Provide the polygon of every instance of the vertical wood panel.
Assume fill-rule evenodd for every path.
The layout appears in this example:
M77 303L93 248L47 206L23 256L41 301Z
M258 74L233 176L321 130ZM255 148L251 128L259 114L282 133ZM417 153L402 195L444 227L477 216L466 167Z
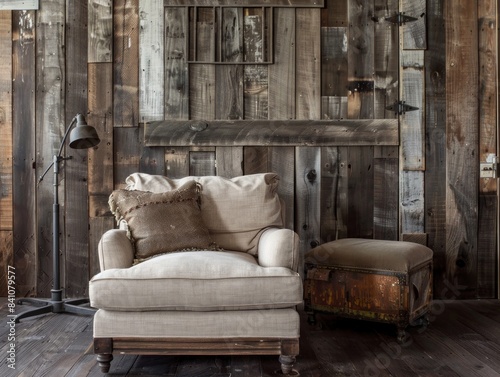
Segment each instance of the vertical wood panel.
M428 2L428 48L425 52L425 73L426 77L425 98L426 120L426 159L425 182L425 231L428 235L428 245L434 252L433 262L434 272L434 294L436 298L441 298L445 288L443 280L446 269L446 180L442 178L446 176L446 54L442 53L446 50L445 31L443 20L443 12L444 0Z
M421 171L401 171L399 181L400 179L400 226L402 234L424 233L424 173Z
M417 21L405 23L403 26L403 41L402 39L403 48L407 50L414 49L426 49L427 45L426 22L427 15L426 8L426 0L401 0L401 11L409 16L417 18Z
M321 46L320 11L316 9L296 9L296 62L297 66L296 79L296 119L321 119ZM300 255L303 259L306 252L320 243L321 190L321 149L317 147L295 147L296 166L295 191L296 210L295 221L295 229L300 239ZM301 258L299 266L302 266L303 260Z
M115 189L121 188L125 188L125 179L131 174L140 171L141 141L142 136L141 129L137 127L117 127L113 130L114 158L113 167L114 185Z
M113 56L113 7L112 0L88 0L88 23L89 27L88 60L89 63L102 62L112 62ZM79 14L80 17L85 17L85 14Z
M12 26L13 48L12 52L13 74L13 142L15 147L13 151L13 183L16 188L13 193L14 217L14 229L13 240L14 262L16 269L16 292L18 297L24 297L36 295L37 271L36 223L35 172L35 105L36 75L32 73L35 71L35 25L36 17L34 11L13 11L12 16Z
M398 222L399 204L398 177L399 179L399 162L397 158L376 158L374 161L374 214L373 235L375 239L394 240L399 240L399 226Z
M13 168L12 164L13 144L12 101L12 60L4 57L0 62L0 143L2 146L2 152L0 155L0 237L2 244L0 252L0 281L7 282L8 265L13 266L12 231L13 229ZM0 56L7 57L11 55L12 51L12 37L11 33L12 15L11 11L0 11ZM0 286L0 296L7 296L7 287L5 283Z
M296 70L296 31L295 27L296 23L295 8L275 8L274 13L274 35L275 39L274 50L274 64L269 67L269 119L294 119L296 115L296 80L295 76ZM280 178L278 193L285 203L286 210L285 215L285 224L287 228L294 229L295 210L294 205L295 170L294 162L295 158L295 147L269 148L269 171L273 171L279 174Z
M216 89L215 65L191 64L189 67L189 77L194 78L189 83L189 115L190 119L204 119L208 120L215 119ZM197 8L197 14L196 35L190 37L196 39L196 56L198 60L205 61L213 61L215 54L215 13L214 8ZM194 33L191 27L190 32ZM189 47L194 49L194 45Z
M37 13L36 46L36 136L37 176L41 175L47 166L51 164L53 157L57 152L65 131L65 116L64 112L65 104L64 89L65 71L64 36L65 14L65 0L47 0L42 3L40 9ZM52 231L52 209L53 197L52 172L49 171L43 182L37 186L37 202L36 206L38 254L37 295L42 296L49 296L52 283ZM64 212L64 202L63 187L60 185L59 201L62 214ZM60 234L64 234L64 224L61 215L60 228ZM64 180L64 168L59 175L60 180ZM64 240L60 241L60 247L64 250ZM65 263L63 254L62 256L61 267Z
M498 1L492 0L478 0L479 76L479 125L480 161L485 161L490 153L497 154L498 123L497 114L497 50L497 20L495 16ZM497 286L494 282L497 278L497 271L499 264L497 252L498 248L497 244L498 206L496 192L498 188L496 179L480 179L478 239L478 286L477 294L478 298L495 298L497 294Z
M489 154L498 154L496 142L497 138L497 84L496 71L497 60L496 56L497 50L496 41L497 21L495 16L497 0L478 0L479 65L479 114L480 136L480 161L486 161ZM481 179L480 184L480 193L497 191L497 179Z
M65 243L65 265L63 269L66 282L65 287L65 295L69 297L87 296L89 276L89 252L88 233L89 225L87 220L88 216L88 150L77 150L68 148L66 153L74 157L65 164ZM66 75L65 87L66 93L65 124L68 125L77 113L85 114L87 110L87 40L88 32L86 19L87 5L87 0L80 0L67 3L66 13L67 17L65 38L66 52Z
M113 37L113 83L114 87L113 100L113 112L114 126L121 127L136 127L139 123L139 90L138 86L139 80L139 0L114 0L113 5L113 16L114 30Z
M386 18L391 16L397 13L399 9L399 0L375 0L374 5L374 80L375 92L374 117L382 119L387 118L394 118L397 116L392 112L385 110L387 106L391 105L398 100L399 76L399 26L388 22Z
M496 277L498 266L496 230L497 226L498 208L497 195L489 193L479 195L478 242L477 277L477 298L497 298L497 290Z
M371 19L374 13L374 3L361 0L348 0L348 15L349 19L348 38L348 85L349 89L348 102L348 116L352 119L365 118L372 119L374 116L374 94L373 83L374 61L374 21Z
M94 63L88 65L88 123L95 127L101 140L100 144L89 151L89 182L88 187L90 204L89 209L89 258L88 263L90 276L94 275L98 269L98 241L104 232L113 228L114 222L108 206L108 198L114 188L114 163L113 159L114 147L113 108L113 65L109 63Z
M106 198L110 195L114 187L113 177L114 173L113 155L114 151L114 133L112 111L113 75L111 63L96 63L88 65L88 106L89 110L88 123L95 127L101 140L100 144L89 151L89 180L88 187L89 195L94 197L99 196ZM107 213L107 199L101 202L105 207L99 209L95 209L95 213ZM115 148L123 148L118 143Z
M321 150L321 173L320 212L320 243L330 242L337 239L337 201L339 178L338 147L323 147Z
M347 147L347 177L348 181L347 186L347 237L373 238L373 227L374 199L373 195L374 187L374 157L373 147Z
M425 133L424 104L424 93L425 79L423 63L424 55L424 51L413 51L411 54L402 50L402 62L401 85L402 99L407 104L418 108L417 110L405 112L401 117L400 129L401 153L401 168L404 170L424 170L425 166Z
M474 297L477 286L477 239L478 219L477 215L478 181L478 136L479 132L478 121L478 63L477 0L458 0L445 3L446 40L447 78L446 84L447 100L446 104L447 120L447 204L446 222L447 226L447 279L454 282L456 278L462 290L462 297Z
M296 174L295 197L295 209L296 213L295 218L295 230L299 235L300 240L299 249L300 253L299 258L299 272L303 271L304 256L307 251L320 244L320 240L321 190L321 148L296 147L296 163L295 170Z
M163 120L165 103L164 98L164 13L163 2L159 1L153 1L139 0L140 29L139 36L139 118L141 122L145 122L153 120Z
M13 199L12 165L13 143L12 106L12 60L4 57L10 56L12 49L12 44L11 25L12 19L10 11L0 11L0 53L3 58L0 63L0 143L3 149L0 158L0 230L12 230L13 224L13 215L12 211Z
M173 8L167 7L165 10L165 48L165 89L164 87L165 107L164 113L166 119L187 119L189 115L189 83L187 59L188 55L187 45L188 31L188 16L186 8Z
M321 30L321 83L322 87L321 92L323 96L347 96L348 92L348 61L347 57L348 53L348 36L346 27L323 27Z
M215 113L216 119L243 119L243 65L225 65L217 65L215 69L216 79L215 83L216 87L216 109ZM243 8L221 8L222 13L221 26L221 58L223 62L239 62L243 61Z
M295 82L295 73L296 69L295 58L295 9L291 8L276 8L274 12L274 30L275 36L274 55L274 64L269 66L269 119L295 119L295 95L296 91Z
M244 119L267 119L268 115L268 69L267 65L244 65ZM265 37L262 33L262 29L265 17L270 18L261 9L253 8L246 8L244 18L244 51L245 61L250 62L262 62L264 59L265 45L264 47Z

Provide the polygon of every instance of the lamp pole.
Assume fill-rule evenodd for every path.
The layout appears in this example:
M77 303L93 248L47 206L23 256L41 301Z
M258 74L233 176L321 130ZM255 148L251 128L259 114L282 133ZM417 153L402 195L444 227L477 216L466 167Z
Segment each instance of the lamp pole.
M40 183L52 166L53 168L53 244L53 283L50 299L28 298L23 298L17 301L19 305L25 303L37 306L37 308L23 312L15 316L15 322L18 323L20 319L47 313L61 313L65 312L79 314L93 315L96 311L89 307L78 306L90 302L87 298L68 299L64 300L62 296L62 291L60 281L59 228L59 197L58 193L59 181L59 167L61 161L68 160L72 157L64 157L61 155L66 140L73 125L78 124L72 132L70 136L70 147L78 149L85 149L97 145L100 141L95 129L86 123L83 115L77 114L72 120L66 131L61 143L58 153L54 156L51 164L40 177L38 183Z

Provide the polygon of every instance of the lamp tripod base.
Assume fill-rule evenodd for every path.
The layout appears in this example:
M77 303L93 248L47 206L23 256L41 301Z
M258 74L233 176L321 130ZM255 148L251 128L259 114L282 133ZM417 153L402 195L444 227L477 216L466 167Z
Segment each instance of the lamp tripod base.
M83 307L79 305L89 304L89 299L85 298L69 299L62 300L62 290L51 290L51 299L27 298L20 299L16 302L21 305L24 304L29 304L37 307L37 308L26 311L15 316L14 320L17 324L21 319L48 313L68 313L86 315L94 315L96 311L95 309L88 307Z

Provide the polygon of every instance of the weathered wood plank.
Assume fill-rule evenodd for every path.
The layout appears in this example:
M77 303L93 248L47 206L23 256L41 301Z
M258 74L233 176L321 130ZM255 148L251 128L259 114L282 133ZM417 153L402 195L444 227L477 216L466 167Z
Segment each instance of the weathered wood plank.
M139 171L141 151L141 137L140 128L136 127L116 127L113 131L114 158L113 167L114 185L115 189L121 188L125 188L125 179L131 174Z
M489 154L498 154L496 141L498 136L497 125L497 106L498 86L496 81L497 69L497 56L498 52L496 42L497 20L495 16L496 6L497 2L493 0L478 0L479 62L479 85L480 91L479 95L480 155L480 161L486 161ZM483 193L497 191L497 179L481 179L480 184L480 192Z
M456 281L461 287L461 297L475 296L477 285L477 240L478 218L477 204L478 200L478 158L479 152L478 137L479 133L478 94L478 55L477 0L459 0L452 2L446 2L444 15L446 30L446 76L447 148L446 170L447 174L446 208L447 260L446 278L451 281Z
M0 62L0 143L2 146L0 153L0 282L0 296L7 296L8 292L7 285L9 269L14 268L13 231L14 227L13 206L14 202L13 195L13 166L12 162L13 150L13 128L12 95L13 67L12 59L2 59ZM12 12L0 10L0 56L10 56L12 53L12 36L11 32L12 20Z
M417 18L417 21L405 23L402 27L403 29L402 33L403 35L402 45L405 50L418 49L427 49L427 37L426 32L427 28L426 21L427 14L426 7L426 0L402 0L401 5L401 12L402 12L409 16Z
M398 100L399 92L399 26L386 21L386 18L391 16L397 13L399 9L399 0L375 0L374 7L374 83L375 89L374 118L396 118L396 113L386 110L386 107L393 104Z
M39 9L39 0L3 0L0 4L0 10L34 10Z
M496 290L497 286L496 282L497 276L498 262L496 234L498 217L498 205L496 194L487 193L479 196L478 240L477 281L477 298L496 298Z
M113 22L114 26L113 53L113 118L115 127L137 127L139 123L139 15L139 0L118 0L113 2Z
M216 108L215 115L216 119L243 119L243 65L217 65L215 68L216 81L215 79L216 103ZM243 9L239 8L221 8L221 47L220 45L221 62L239 62L243 61Z
M324 6L324 0L270 0L253 0L249 2L243 2L242 6L265 6L288 7L318 7L320 8ZM164 4L166 7L171 6L202 6L206 7L219 6L234 6L235 0L164 0Z
M347 97L348 93L348 39L346 27L323 27L321 30L321 86L321 95L328 96Z
M164 48L165 44L164 25L164 11L163 4L159 1L139 1L140 26L139 39L139 117L141 122L153 120L159 120L164 119L164 108L165 104L164 97L164 79L165 70L164 65Z
M18 297L17 285L17 271L15 270L13 250L13 230L0 230L0 280L2 283L0 286L0 297L12 296L12 294L9 295L9 291L8 280L14 278L15 283L14 286L10 286L15 290L14 296ZM1 14L4 11L0 11Z
M88 63L108 62L112 62L113 56L113 7L112 0L88 0L88 23L89 27L88 40Z
M36 151L37 158L36 165L36 175L40 176L53 161L53 156L57 154L66 127L64 110L65 98L65 64L64 41L65 9L65 0L47 0L37 13L36 30L36 85ZM48 297L52 284L52 211L53 195L52 172L49 172L44 181L37 186L36 203L38 257L37 290L38 296ZM64 212L64 188L62 184L59 188L59 201L62 214ZM65 234L64 222L60 221L60 234ZM64 180L64 168L59 175L60 180ZM60 239L60 246L64 251L64 239ZM62 254L60 263L64 266L64 256Z
M339 176L338 147L321 147L321 173L320 212L320 244L337 239L337 201L339 181Z
M326 0L325 5L321 12L321 27L346 27L348 23L348 0Z
M215 156L215 151L189 151L189 176L212 176L216 175Z
M238 176L243 175L243 147L216 147L216 163L217 175L230 178Z
M446 180L442 178L446 176L446 54L442 54L445 49L445 29L443 21L443 0L428 3L428 48L425 52L425 82L426 136L425 134L426 146L425 195L425 231L428 235L428 246L433 250L434 286L434 298L441 298L441 293L445 288L442 277L446 269Z
M347 190L346 196L347 198L347 213L342 215L348 220L345 224L347 227L347 237L373 238L374 198L373 194L374 190L374 160L373 147L369 146L361 147L347 147L347 163L345 167L345 173L347 173L347 185L342 188Z
M190 147L185 147L179 146L174 148L165 148L165 173L168 177L173 178L180 178L185 177L189 175L189 155Z
M424 233L424 173L421 171L401 171L399 180L400 182L400 233Z
M91 197L100 195L109 196L114 187L113 174L114 176L114 168L113 159L115 146L119 151L122 146L114 144L114 132L112 112L113 104L112 90L113 84L113 67L111 63L95 63L88 66L88 103L89 113L87 119L88 123L96 128L101 140L100 144L89 151L89 169L88 192ZM94 207L91 216L96 213L107 213L107 203L102 203L105 207L99 209Z
M278 8L274 12L274 31L275 35L274 54L274 64L269 67L269 119L294 119L295 117L296 70L295 56L296 56L295 44L296 40L296 29L295 10Z
M165 25L165 76L165 84L164 88L165 108L164 112L165 117L172 118L187 119L189 112L189 81L187 60L188 54L187 46L188 42L189 27L187 9L181 8L166 8L164 21Z
M322 100L321 109L321 119L347 119L347 96L343 97L333 97L325 96L320 100Z
M244 119L268 119L268 67L265 65L244 65L244 79L243 83L244 89ZM245 61L250 62L263 62L266 49L265 42L265 35L263 35L263 25L265 17L269 18L265 10L253 8L245 9L244 22L244 45Z
M185 114L185 118L196 119L215 119L216 91L216 83L215 66L202 64L191 64L189 67L189 113ZM196 38L196 43L190 43L190 48L194 50L189 52L192 56L196 52L196 57L201 60L210 61L214 59L216 53L215 48L215 10L212 8L198 8L196 16L197 20L196 25L196 35L192 35L190 39ZM191 34L194 34L194 30L190 29Z
M36 294L36 280L37 271L36 267L37 249L36 245L35 186L35 176L34 172L35 156L35 104L36 77L33 73L35 69L35 28L36 20L35 11L13 11L12 16L12 28L13 100L13 142L15 147L13 151L13 183L16 188L13 193L13 203L16 214L14 218L14 230L15 236L13 240L14 264L16 268L16 288L18 297L32 296Z
M373 231L374 239L395 240L399 240L399 225L398 221L399 207L398 179L399 177L399 162L397 158L374 158L374 208Z
M344 145L398 145L398 122L395 118L390 120L311 120L231 121L194 121L172 120L146 123L144 129L144 141L146 146L184 146L188 145L199 146L236 146L255 145L278 146L321 146ZM205 127L206 129L199 131L195 130Z
M13 230L13 182L12 178L13 170L12 166L13 144L12 101L12 59L5 58L0 60L0 144L2 145L0 153L0 230ZM10 11L0 11L0 56L6 57L12 55L12 37L11 32L12 16ZM8 254L13 254L11 249Z
M65 196L66 200L65 207L65 246L64 250L65 256L65 296L70 297L87 297L89 276L88 271L89 252L88 233L89 226L88 221L88 150L73 150L68 148L66 152L74 158L65 165ZM65 123L69 124L77 113L85 114L87 110L87 44L88 32L86 18L88 0L79 0L67 3L66 10L67 17L66 24L67 28L66 33L66 94Z
M320 244L320 226L321 204L320 196L321 190L321 148L297 147L296 149L295 183L295 230L298 234L300 239L299 246L299 272L303 271L304 256L306 252Z
M321 119L321 40L320 17L320 10L316 9L296 9L296 16L296 95L296 119Z
M400 140L401 138L401 170L425 170L425 130L424 107L425 74L423 65L424 55L424 51L402 51L401 55L402 64L401 83L402 100L407 104L418 108L417 110L405 112L401 117Z
M374 118L374 84L373 80L374 64L374 23L372 19L374 12L374 3L361 0L348 0L348 15L349 19L347 52L348 58L348 117L351 119L370 119Z

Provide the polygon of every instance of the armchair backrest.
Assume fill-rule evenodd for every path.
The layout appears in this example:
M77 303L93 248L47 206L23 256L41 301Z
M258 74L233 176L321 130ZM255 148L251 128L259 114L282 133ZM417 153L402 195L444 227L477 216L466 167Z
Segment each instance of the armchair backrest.
M178 179L174 179L159 175L153 175L142 173L135 173L126 178L127 189L134 190L148 191L158 193L176 189L191 179L201 184L201 215L214 241L221 247L227 250L244 251L257 256L257 247L260 235L264 230L270 227L283 227L283 222L280 199L277 194L279 179L278 175L274 173L255 174L237 177L230 179L217 176L191 176Z

